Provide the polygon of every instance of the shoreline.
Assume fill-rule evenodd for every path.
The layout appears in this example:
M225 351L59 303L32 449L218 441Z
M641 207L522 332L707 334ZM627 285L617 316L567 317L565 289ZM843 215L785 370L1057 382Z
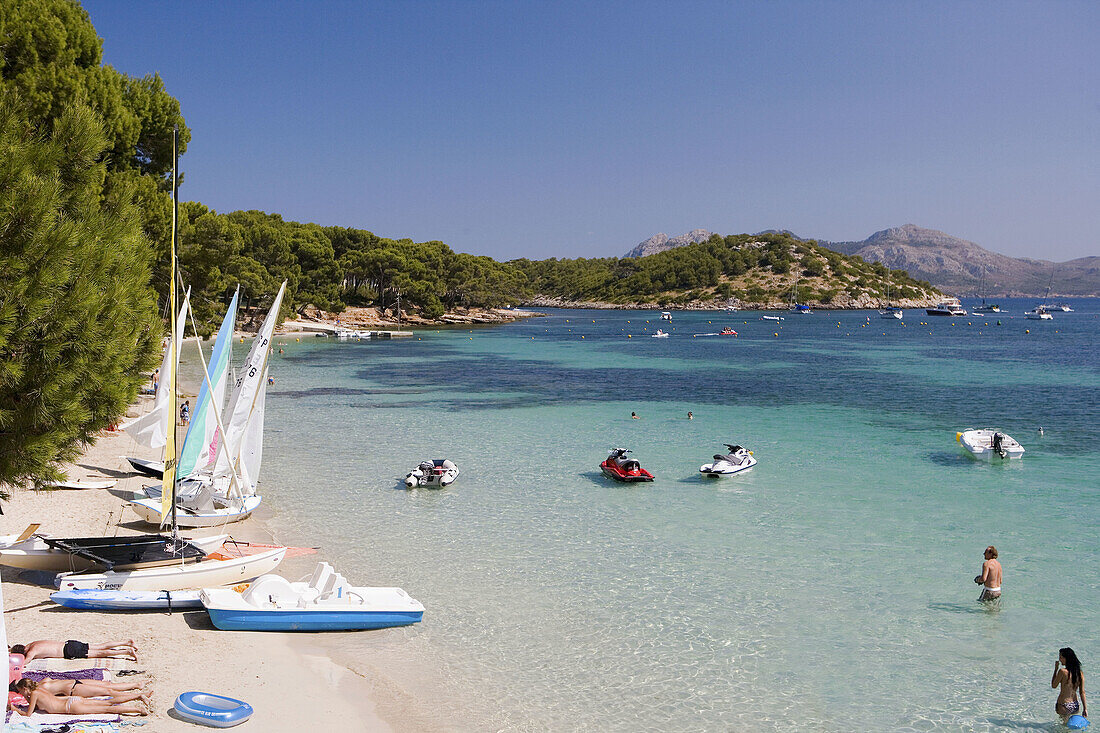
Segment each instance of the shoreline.
M5 612L9 643L24 643L37 639L81 639L87 641L135 638L139 662L111 662L109 668L145 669L154 694L151 714L144 718L157 731L193 731L195 725L173 717L169 712L178 694L192 689L243 699L256 709L250 721L259 730L276 730L317 725L321 721L340 721L351 729L392 732L425 729L407 725L414 699L379 670L377 677L362 674L317 651L313 633L300 639L288 633L220 631L213 627L205 611L104 613L63 609L48 600L53 589L28 582L20 569L4 567L0 576L4 582ZM41 532L56 536L126 535L149 531L125 505L125 498L148 479L132 473L122 456L148 457L154 451L138 446L122 431L101 433L73 464L66 466L70 478L118 478L118 484L109 490L15 490L10 501L5 503L4 533L20 531L31 522L42 523ZM224 531L239 541L279 543L270 523L275 509L265 502L260 515L225 527ZM311 572L315 563L325 558L322 551L285 560L275 572L294 579ZM131 407L131 415L151 402L141 399ZM198 530L188 536L213 533Z

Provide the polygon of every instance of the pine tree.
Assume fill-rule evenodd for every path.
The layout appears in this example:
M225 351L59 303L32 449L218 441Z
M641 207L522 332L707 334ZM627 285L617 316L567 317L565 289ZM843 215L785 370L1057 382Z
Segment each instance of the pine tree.
M91 442L95 433L119 419L155 360L162 330L150 281L152 250L142 231L141 214L134 205L132 186L118 184L105 189L106 166L102 161L108 142L96 115L87 106L73 105L55 120L50 133L39 132L9 95L0 94L0 486L39 485L60 478L58 464L76 457L81 446Z

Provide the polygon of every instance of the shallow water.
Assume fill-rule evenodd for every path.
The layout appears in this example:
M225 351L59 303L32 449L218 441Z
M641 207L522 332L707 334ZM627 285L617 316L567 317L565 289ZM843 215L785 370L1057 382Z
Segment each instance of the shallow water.
M354 667L367 648L397 682L423 692L436 722L458 729L511 730L1045 730L1055 721L1049 678L1058 647L1073 645L1089 670L1100 648L1096 625L1100 451L1100 300L1073 300L1077 311L1040 323L1021 317L1034 301L1007 301L1015 313L942 320L910 312L904 322L880 320L875 312L821 312L768 323L757 313L675 313L670 339L652 339L658 312L564 311L502 327L419 332L414 340L355 342L279 337L268 401L263 490L284 540L322 545L325 556L355 583L402 586L428 607L422 624L405 629L321 638L336 657ZM957 429L999 426L1022 442L1028 454L1009 465L986 465L967 458L954 440ZM446 456L464 472L453 488L403 491L399 479L422 458ZM761 463L746 475L703 481L697 471L726 441L750 447ZM615 446L629 447L657 481L625 487L602 479L596 465ZM996 608L983 608L972 580L987 544L997 544L1005 569L1004 598ZM692 337L732 324L740 337Z

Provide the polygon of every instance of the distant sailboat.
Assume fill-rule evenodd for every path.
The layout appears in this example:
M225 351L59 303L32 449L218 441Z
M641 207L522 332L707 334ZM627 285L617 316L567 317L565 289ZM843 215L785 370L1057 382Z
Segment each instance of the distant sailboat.
M1001 310L998 304L989 304L987 305L985 297L985 289L983 288L984 276L984 268L983 273L979 281L979 293L982 298L982 302L981 306L975 307L973 310L974 313L999 313Z
M896 319L901 320L904 316L904 311L900 308L888 305L890 289L889 282L887 285L886 299L882 306L878 311L880 318L885 319Z

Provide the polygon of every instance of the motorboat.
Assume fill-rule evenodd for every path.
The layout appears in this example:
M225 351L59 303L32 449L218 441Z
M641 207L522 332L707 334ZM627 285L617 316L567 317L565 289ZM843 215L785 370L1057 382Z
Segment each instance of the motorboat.
M229 588L204 588L199 597L215 627L224 630L283 631L329 631L374 629L408 625L421 621L425 608L402 589L394 587L353 587L327 563L321 561L307 580L292 582L278 575L270 574L257 578L242 592Z
M662 312L660 316L661 320L672 322L672 316L670 312Z
M725 444L729 451L727 454L714 454L712 463L702 465L698 471L708 477L718 477L732 475L750 469L758 463L751 452L739 445Z
M956 433L956 439L967 452L974 457L983 460L1005 459L1020 458L1026 450L1013 438L1002 432L991 429L971 429Z
M785 319L780 316L775 316L765 315L761 317L761 320L776 321L781 321Z
M451 461L447 459L434 459L423 461L412 471L406 474L404 481L406 486L410 488L422 487L429 488L442 488L448 486L456 480L460 473L459 468Z
M895 319L900 320L904 318L904 313L902 309L894 307L888 307L878 310L879 317L883 319Z
M654 481L654 475L642 468L637 460L626 456L632 451L628 449L615 448L610 451L608 458L601 462L600 468L604 475L615 480L628 483Z
M973 313L1000 313L1001 310L998 304L985 304L984 299L983 300L983 304L974 308Z
M1069 305L1065 303L1056 303L1049 307L1052 309L1057 309L1063 312L1074 312L1074 309Z
M338 339L347 340L370 340L372 335L370 331L364 331L340 327L335 330L335 335Z
M926 314L932 316L967 316L967 312L962 306L958 298L946 298L935 306L926 309Z
M727 336L738 336L738 332L733 329L729 327L725 327L718 335Z
M200 588L241 583L271 572L278 566L286 554L287 548L283 547L260 553L240 557L210 556L198 562L132 570L111 570L100 573L64 573L57 576L57 587L63 591L83 589L137 591L169 591Z
M668 338L670 334L658 328L657 332L651 335L652 338Z
M52 572L146 568L199 561L221 546L229 536L224 534L203 538L175 540L171 537L158 534L106 537L74 538L56 538L35 534L0 548L0 565L25 569Z
M1034 308L1025 312L1025 318L1031 320L1053 320L1053 316L1044 305L1039 305Z

